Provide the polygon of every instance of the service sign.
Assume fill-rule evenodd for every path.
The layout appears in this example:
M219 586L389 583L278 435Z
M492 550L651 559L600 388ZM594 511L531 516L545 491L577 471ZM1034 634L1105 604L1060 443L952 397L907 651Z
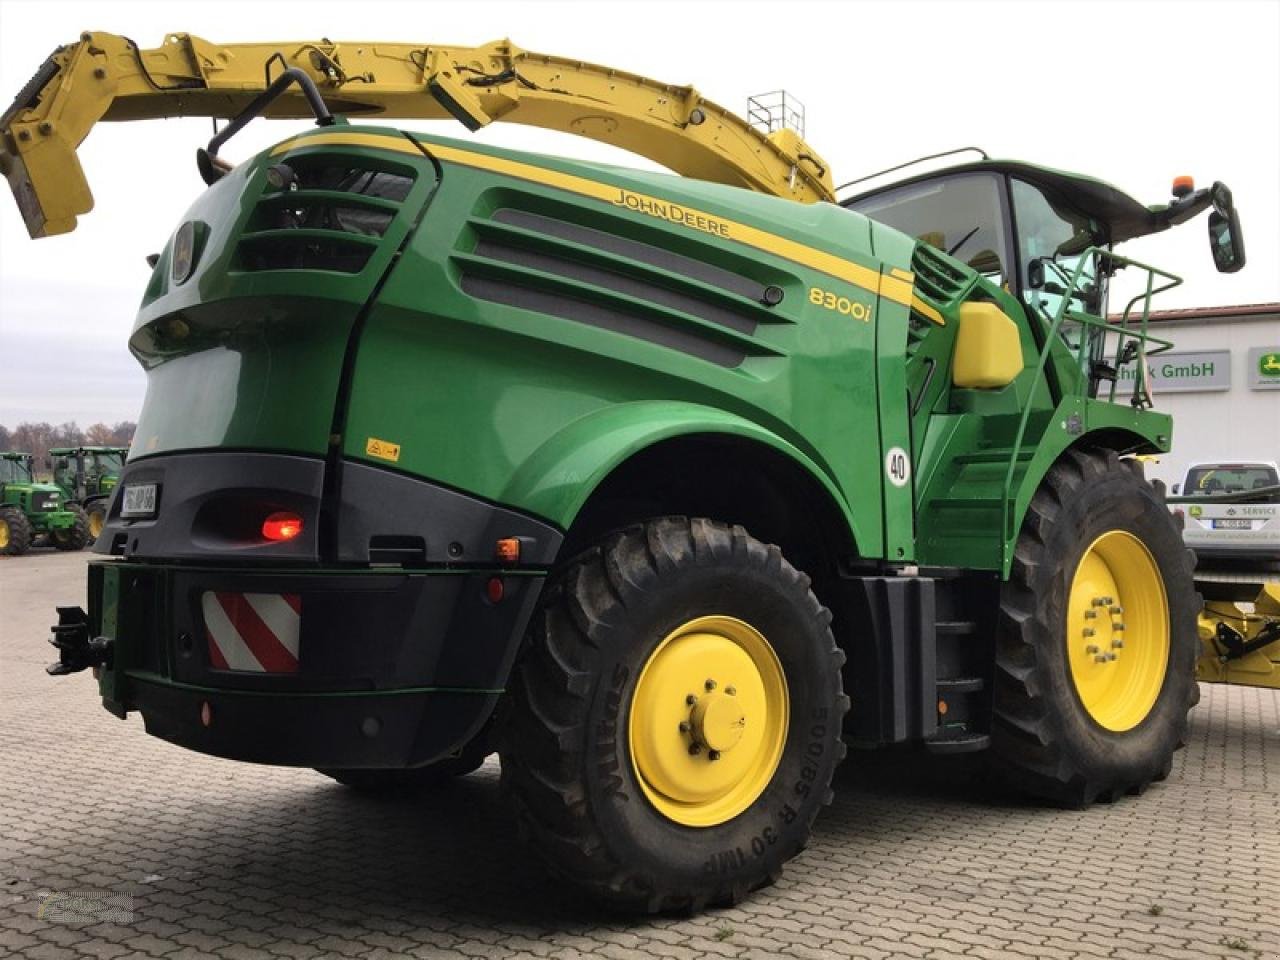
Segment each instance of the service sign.
M1248 357L1249 385L1253 389L1280 389L1280 345L1271 347L1256 347L1249 350Z
M1231 356L1228 350L1194 352L1166 352L1148 358L1148 366L1152 391L1157 396L1161 393L1227 391L1231 386ZM1132 364L1121 369L1119 377L1121 383L1131 383L1138 373Z

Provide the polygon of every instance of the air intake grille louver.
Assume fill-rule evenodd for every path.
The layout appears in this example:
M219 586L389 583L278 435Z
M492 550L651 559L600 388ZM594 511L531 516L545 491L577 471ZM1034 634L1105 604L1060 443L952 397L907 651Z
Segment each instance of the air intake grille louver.
M912 261L912 269L915 274L916 292L941 305L954 301L969 285L969 279L964 273L947 263L943 256L928 244L918 243Z
M359 273L371 258L412 187L413 177L403 172L367 168L366 161L344 163L332 157L308 157L289 161L297 179L286 188L265 191L259 201L238 246L239 270L248 271L308 269L352 274Z
M758 325L791 322L782 314L762 304L765 284L700 259L614 232L573 222L569 211L564 218L507 207L468 221L476 239L473 248L453 254L462 271L462 289L471 296L567 319L676 350L723 367L736 367L749 357L780 355L755 337Z
M33 512L37 512L58 509L58 494L51 492L36 492L32 494L32 508Z

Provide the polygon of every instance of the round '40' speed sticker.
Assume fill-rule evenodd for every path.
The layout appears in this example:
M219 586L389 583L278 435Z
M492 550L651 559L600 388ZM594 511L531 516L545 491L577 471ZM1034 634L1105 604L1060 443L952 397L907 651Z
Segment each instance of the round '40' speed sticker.
M903 487L909 483L911 471L910 461L904 449L900 447L893 447L887 452L885 460L885 467L886 473L892 485L896 487Z

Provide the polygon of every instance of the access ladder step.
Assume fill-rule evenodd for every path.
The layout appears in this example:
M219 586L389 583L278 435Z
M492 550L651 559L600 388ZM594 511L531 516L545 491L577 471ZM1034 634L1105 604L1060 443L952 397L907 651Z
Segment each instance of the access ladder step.
M954 678L940 679L936 681L936 687L939 695L956 694L966 694L980 691L985 687L984 679L975 677L966 677L962 678Z
M977 624L973 621L937 621L935 624L935 630L936 634L957 635L973 634L977 632Z
M954 462L963 464L980 463L1008 463L1012 455L1012 449L992 449L955 456ZM1019 462L1030 460L1035 453L1034 449L1020 451L1017 458Z
M983 733L966 732L962 733L942 733L923 741L925 747L930 753L941 754L949 754L974 752L986 749L990 744L990 735Z

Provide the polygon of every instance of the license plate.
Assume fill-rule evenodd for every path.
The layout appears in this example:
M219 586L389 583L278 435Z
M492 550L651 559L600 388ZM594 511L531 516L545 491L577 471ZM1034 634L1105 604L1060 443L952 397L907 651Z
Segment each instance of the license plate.
M157 493L157 484L131 484L124 487L121 516L127 518L145 517L154 515L156 511Z
M1224 519L1213 519L1213 527L1216 529L1251 529L1252 523L1249 519L1237 518L1228 518Z

